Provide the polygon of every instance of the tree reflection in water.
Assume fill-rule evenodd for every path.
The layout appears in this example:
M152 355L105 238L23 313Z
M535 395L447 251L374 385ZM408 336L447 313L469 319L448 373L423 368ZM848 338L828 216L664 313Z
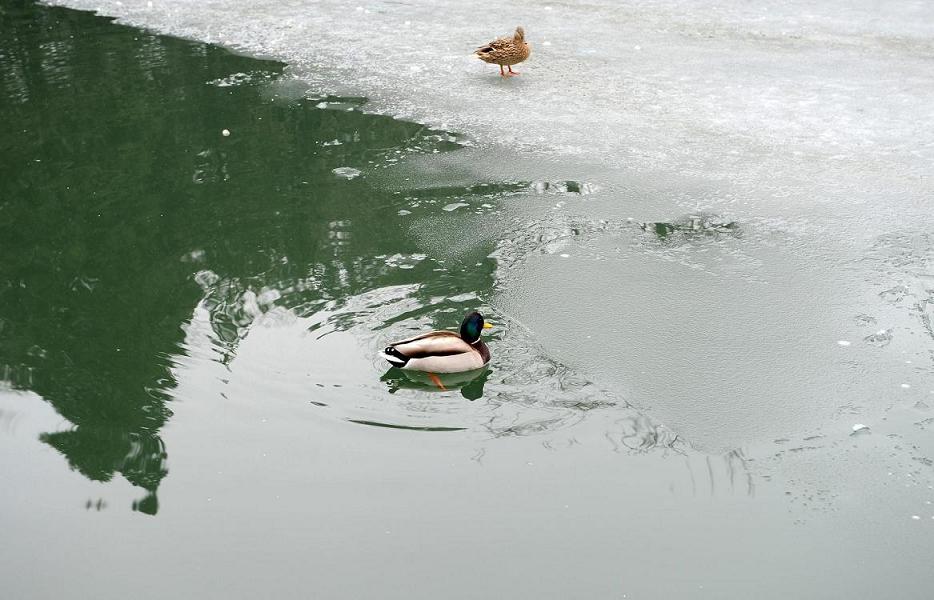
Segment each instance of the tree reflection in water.
M216 47L144 33L86 13L16 1L0 13L0 238L0 371L14 388L35 390L73 425L69 430L41 435L41 439L65 456L70 466L91 480L108 482L117 472L147 493L133 508L153 515L158 509L157 490L167 471L167 450L159 433L171 415L172 356L182 351L183 326L204 294L192 274L209 268L238 284L237 295L271 281L294 281L318 269L321 286L289 299L294 304L338 295L371 286L373 271L365 257L416 249L390 221L399 218L390 193L333 177L332 169L350 164L363 168L401 153L453 149L448 137L408 123L346 110L321 110L321 100L281 100L275 91L282 64L236 56ZM217 306L216 329L235 346L237 327L225 329L224 306Z

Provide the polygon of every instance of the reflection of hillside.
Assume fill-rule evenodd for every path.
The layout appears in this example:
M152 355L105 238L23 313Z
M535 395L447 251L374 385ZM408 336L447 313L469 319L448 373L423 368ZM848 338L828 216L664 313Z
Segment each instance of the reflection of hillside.
M342 286L365 287L373 255L415 251L388 220L399 210L361 181L338 180L329 171L342 165L366 166L398 148L438 147L438 142L419 126L353 112L317 109L314 102L281 102L260 86L223 87L204 83L251 70L280 71L280 65L235 56L209 46L145 34L81 12L15 4L0 21L0 224L0 372L10 372L13 386L35 390L75 426L68 431L44 435L42 439L65 456L71 466L92 480L107 481L117 473L149 493L135 508L152 514L157 509L156 490L167 471L166 450L158 432L172 413L166 405L174 387L170 356L180 351L183 324L203 294L191 275L208 270L251 290L284 281L308 281L308 274L320 271L320 286L298 296L311 302L343 293Z

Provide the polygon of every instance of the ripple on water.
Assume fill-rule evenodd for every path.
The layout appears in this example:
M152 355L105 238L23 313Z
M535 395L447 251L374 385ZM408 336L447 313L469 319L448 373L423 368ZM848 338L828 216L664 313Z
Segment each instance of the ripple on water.
M283 288L252 290L239 280L201 278L212 282L188 326L180 379L187 369L206 367L206 362L225 365L211 387L228 402L248 403L257 398L314 422L341 422L418 432L464 432L485 438L534 435L551 432L580 422L589 411L612 406L620 402L542 352L525 332L468 292L451 295L431 294L443 285L410 284L386 286L338 299L308 301L304 294L314 283L282 282ZM377 354L389 341L438 327L456 328L464 312L477 307L495 324L489 342L495 358L489 368L473 373L444 377L445 390L438 389L425 376L390 368ZM670 442L649 419L634 419L624 427L619 442L636 449Z

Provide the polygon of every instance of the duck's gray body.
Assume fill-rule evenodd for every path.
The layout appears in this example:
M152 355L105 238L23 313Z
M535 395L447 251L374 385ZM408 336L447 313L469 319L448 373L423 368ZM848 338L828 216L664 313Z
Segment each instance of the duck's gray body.
M478 369L486 365L490 359L490 353L485 343L479 339L471 345L456 333L444 331L434 331L393 343L383 351L382 356L393 365L401 369L435 373L456 373Z

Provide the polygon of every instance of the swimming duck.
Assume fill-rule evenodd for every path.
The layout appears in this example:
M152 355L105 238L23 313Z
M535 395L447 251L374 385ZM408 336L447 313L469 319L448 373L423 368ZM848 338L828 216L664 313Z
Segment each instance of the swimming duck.
M492 327L479 312L474 311L466 315L460 327L460 333L448 331L434 331L392 343L384 349L381 355L392 365L401 369L425 372L431 375L437 373L459 373L481 368L489 362L491 355L488 348L481 338L481 331ZM441 387L435 377L431 379Z
M507 37L499 38L477 49L475 53L480 59L488 63L500 65L501 77L508 77L520 74L512 70L511 66L522 62L530 56L530 45L524 41L524 31L521 26L516 28L513 38ZM505 65L508 69L508 73L502 69Z

